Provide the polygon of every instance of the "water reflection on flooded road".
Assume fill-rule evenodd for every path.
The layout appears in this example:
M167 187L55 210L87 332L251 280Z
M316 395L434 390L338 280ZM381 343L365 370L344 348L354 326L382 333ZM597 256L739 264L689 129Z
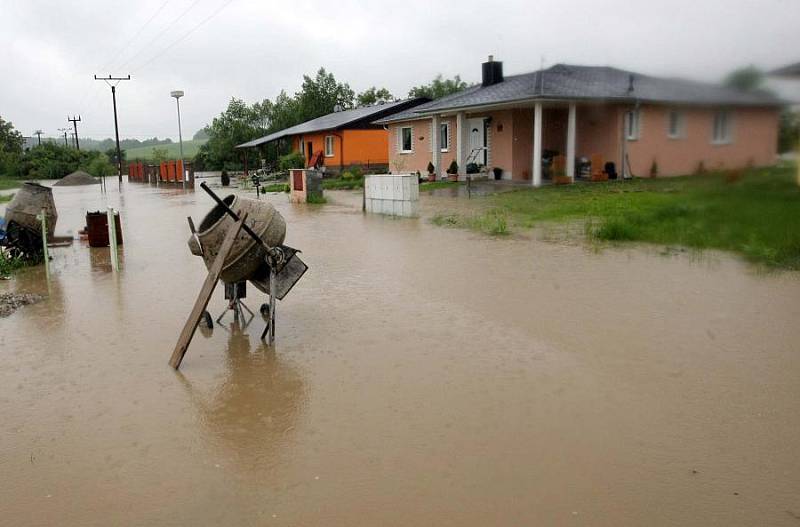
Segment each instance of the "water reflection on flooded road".
M55 251L49 299L0 320L0 471L0 524L17 525L580 525L796 525L800 512L800 411L800 277L795 273L763 274L730 256L718 254L662 256L647 247L592 251L579 244L544 243L526 235L503 240L433 226L424 221L362 216L358 193L328 193L328 206L291 206L284 194L268 195L288 221L287 244L301 249L310 270L278 308L277 347L270 349L257 340L264 326L259 317L245 330L228 323L206 338L197 333L178 374L166 363L205 275L203 263L188 252L186 215L199 219L212 205L205 194L128 184L104 198L95 187L55 188L59 233L78 232L86 210L120 207L125 238L123 272L111 274L107 249L90 249L81 243ZM49 292L40 268L0 285L0 291ZM424 197L425 215L465 206L449 196ZM209 307L216 317L226 306L219 289ZM264 298L251 286L246 301L254 311Z

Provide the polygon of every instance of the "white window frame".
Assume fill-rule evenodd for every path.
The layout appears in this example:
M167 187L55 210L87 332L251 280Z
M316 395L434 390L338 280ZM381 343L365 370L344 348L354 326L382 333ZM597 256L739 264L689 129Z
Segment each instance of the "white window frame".
M398 128L398 153L404 154L413 153L414 149L414 145L413 126L402 126ZM404 149L404 139L403 135L405 129L409 130L409 149Z
M714 112L712 119L712 132L711 143L717 145L723 145L733 143L732 124L732 119L731 112L727 110L719 110Z
M450 142L450 122L444 122L440 124L439 137L441 147L440 150L443 154L449 152ZM444 138L441 137L444 135Z
M682 111L673 109L667 111L667 136L671 139L679 139L684 138L685 134L684 133L685 129L684 124L684 115ZM672 119L675 115L675 130L672 129L673 120Z
M326 135L324 139L324 157L334 157L334 135Z
M630 110L625 113L625 136L627 141L634 141L639 139L641 135L641 117L639 109L633 109L635 110Z

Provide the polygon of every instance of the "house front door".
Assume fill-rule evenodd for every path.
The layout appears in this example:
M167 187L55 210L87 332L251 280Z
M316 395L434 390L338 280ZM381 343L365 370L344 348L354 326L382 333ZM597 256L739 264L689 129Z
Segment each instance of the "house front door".
M307 145L307 160L306 165L308 166L310 163L313 156L313 146L312 142L308 142Z
M487 160L486 143L486 135L485 122L484 118L472 118L467 121L469 133L469 149L467 153L467 163L476 163L480 165L486 165Z

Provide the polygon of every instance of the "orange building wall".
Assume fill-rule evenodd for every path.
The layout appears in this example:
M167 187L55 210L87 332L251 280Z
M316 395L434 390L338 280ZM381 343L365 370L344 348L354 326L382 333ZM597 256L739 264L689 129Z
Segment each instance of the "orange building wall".
M313 152L324 151L326 136L333 136L333 156L323 158L325 166L338 169L352 165L388 165L388 131L381 129L367 129L365 130L347 130L329 131L293 136L291 142L293 151L301 151L308 162L306 147L308 142L312 142ZM300 145L301 138L303 143Z

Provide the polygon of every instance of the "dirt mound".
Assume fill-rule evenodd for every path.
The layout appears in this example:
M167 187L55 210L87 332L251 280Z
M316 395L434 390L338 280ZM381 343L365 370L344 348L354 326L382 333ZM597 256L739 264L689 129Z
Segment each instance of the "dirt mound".
M98 184L100 183L99 179L95 178L89 174L81 170L78 170L66 176L54 184L54 186L74 186Z

